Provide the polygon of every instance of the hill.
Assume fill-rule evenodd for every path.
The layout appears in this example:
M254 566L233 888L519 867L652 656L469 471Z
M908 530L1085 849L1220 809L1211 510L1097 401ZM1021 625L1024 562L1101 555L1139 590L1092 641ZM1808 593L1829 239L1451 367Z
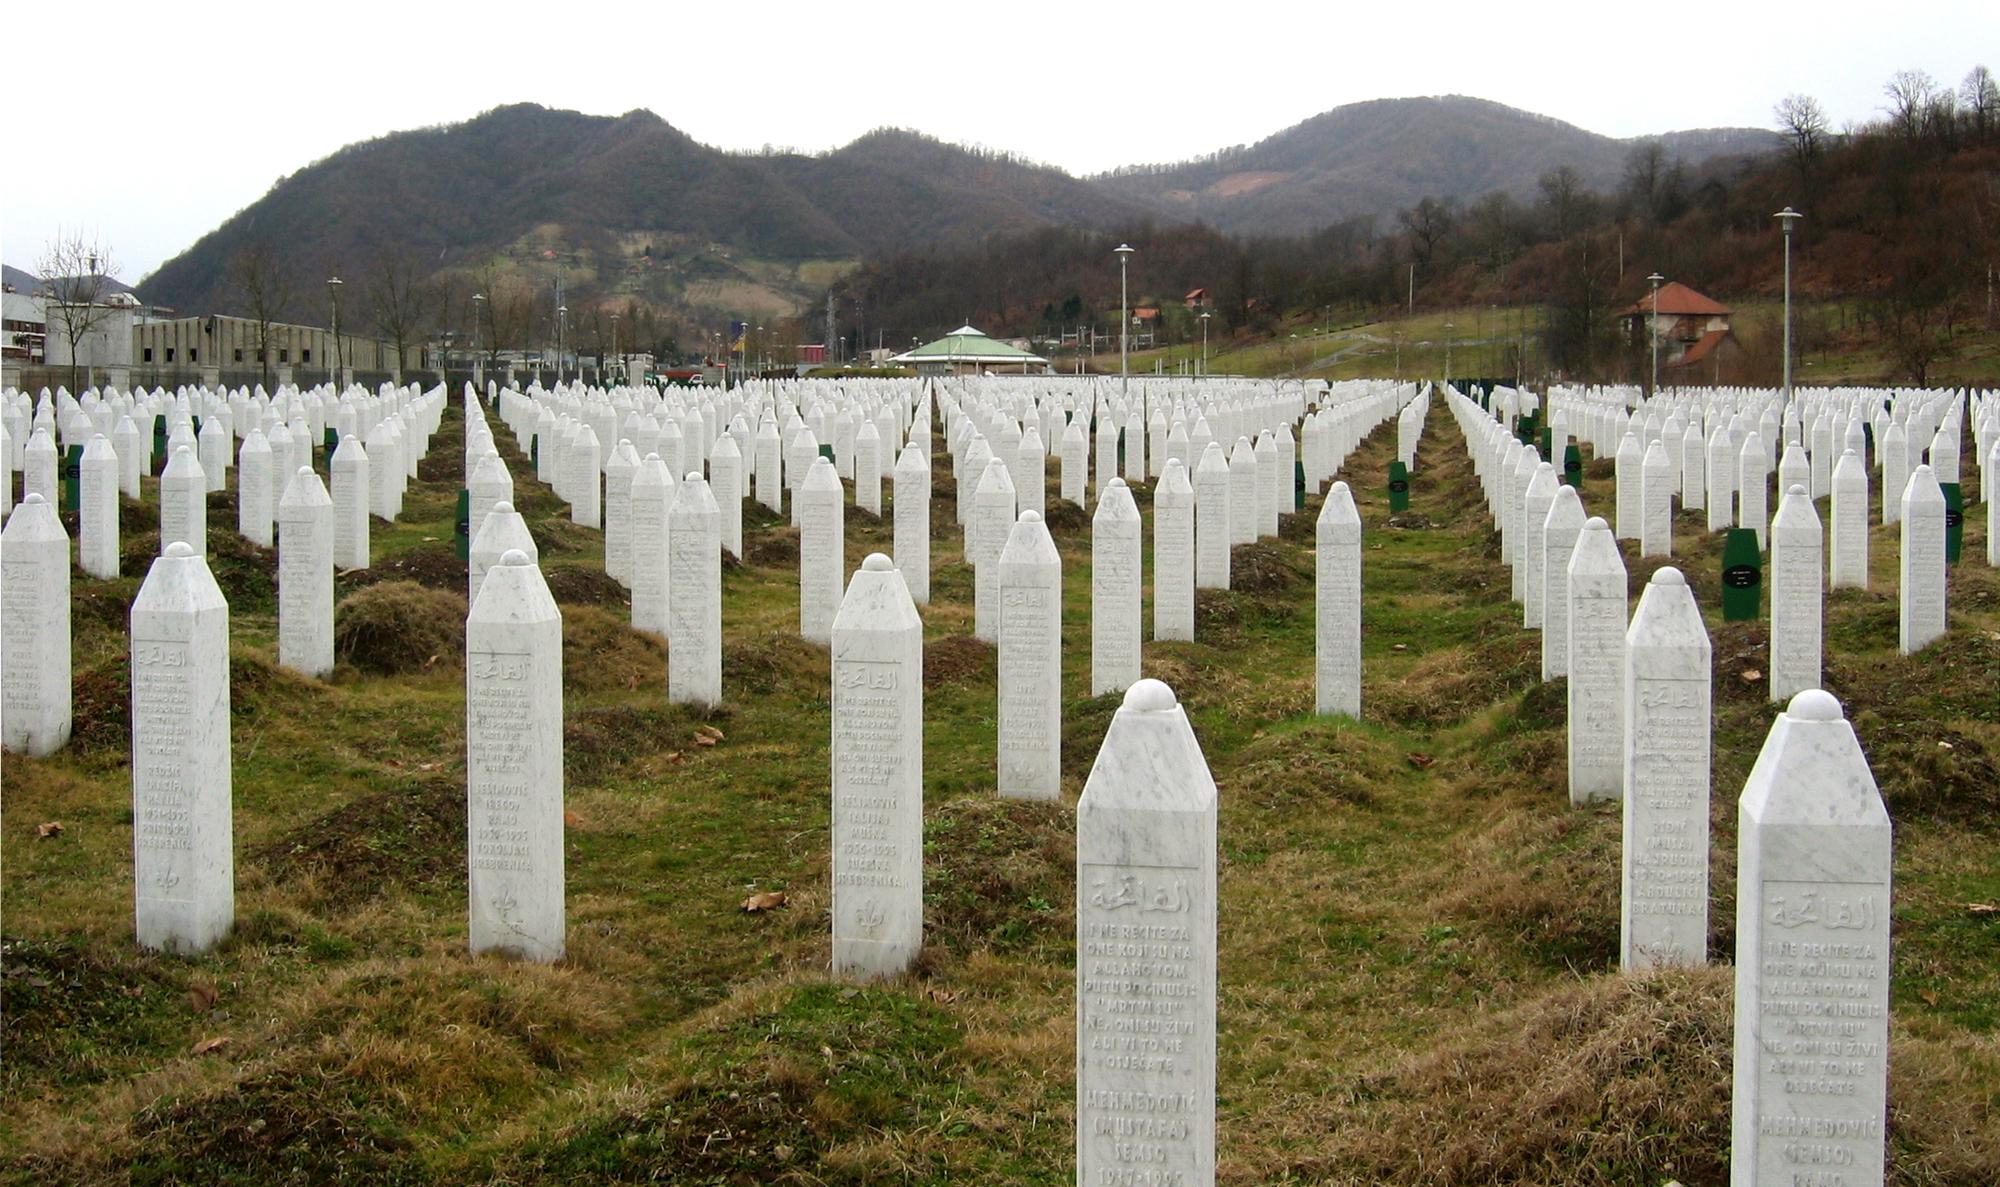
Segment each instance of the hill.
M965 247L990 237L1058 226L1110 231L1156 218L1205 221L1230 232L1283 235L1357 216L1383 219L1422 196L1524 191L1544 169L1569 163L1592 182L1615 178L1630 145L1498 104L1455 98L1382 100L1339 108L1251 146L1201 161L1084 179L1015 157L948 144L914 131L883 128L826 154L727 153L699 143L647 110L609 118L522 104L496 108L464 123L395 133L347 147L296 172L142 282L144 299L185 309L229 308L241 302L227 275L231 259L261 244L280 256L311 292L320 276L356 271L385 256L420 261L422 270L490 271L559 253L569 260L574 292L628 296L668 307L780 313L824 290L827 268L896 252ZM1694 158L1765 145L1766 134L1725 130L1672 135L1669 150Z
M1463 201L1496 191L1519 197L1529 196L1543 172L1570 166L1591 189L1614 189L1638 140L1617 140L1557 120L1485 100L1455 96L1374 100L1337 107L1258 142L1179 164L1121 170L1096 179L1105 189L1184 220L1205 222L1225 231L1254 234L1301 234L1354 217L1380 221L1426 197ZM1714 157L1765 153L1781 147L1776 134L1752 129L1709 129L1665 134L1657 139L1667 154L1695 166Z

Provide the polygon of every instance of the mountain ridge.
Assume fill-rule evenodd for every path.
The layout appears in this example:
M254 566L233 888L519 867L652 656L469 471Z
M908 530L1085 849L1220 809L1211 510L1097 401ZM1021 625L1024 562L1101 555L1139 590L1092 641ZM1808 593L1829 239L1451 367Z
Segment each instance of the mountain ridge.
M773 308L823 289L823 267L889 253L957 247L994 235L1052 225L1111 231L1153 220L1200 221L1228 234L1297 235L1352 218L1381 220L1427 196L1462 200L1495 190L1525 194L1544 170L1568 164L1590 185L1608 187L1635 146L1656 138L1669 153L1702 159L1775 147L1776 135L1753 129L1695 129L1621 141L1488 100L1446 96L1371 100L1329 109L1251 144L1186 161L1080 177L1018 155L965 147L908 128L877 128L826 152L730 152L702 143L647 108L604 117L524 102L497 106L458 123L395 132L350 144L281 178L263 195L139 282L145 300L184 309L213 309L233 301L228 262L251 246L278 250L299 273L353 271L389 254L420 259L427 269L477 273L557 250L576 261L578 286L689 308L759 302Z

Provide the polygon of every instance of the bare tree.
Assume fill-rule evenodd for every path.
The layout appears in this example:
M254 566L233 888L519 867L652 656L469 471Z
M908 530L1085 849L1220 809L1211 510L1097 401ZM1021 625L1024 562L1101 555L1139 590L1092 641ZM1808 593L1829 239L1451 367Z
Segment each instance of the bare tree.
M395 375L399 381L405 364L408 344L420 333L425 309L432 295L423 270L413 257L403 253L385 251L377 255L367 269L366 294L374 327L396 347Z
M58 329L48 313L60 312L60 334L69 349L70 387L80 392L88 373L81 359L83 343L113 312L103 299L112 293L111 276L118 270L108 247L79 233L65 236L59 231L57 238L48 243L36 266L49 312L44 314L52 330Z
M1640 143L1627 155L1623 191L1628 208L1657 224L1664 224L1680 213L1685 206L1686 169L1682 160L1669 158L1663 144L1657 138Z
M2000 124L2000 87L1991 71L1983 65L1974 67L1961 84L1958 97L1960 109L1963 113L1975 142L1983 146L1992 134L1996 124Z
M1542 206L1546 208L1554 238L1559 241L1565 240L1580 227L1585 218L1589 195L1579 174L1571 166L1563 165L1542 174L1538 181Z
M254 243L233 255L228 268L228 280L231 291L253 321L258 365L264 382L270 383L273 329L288 313L298 294L296 273L282 262L276 253L263 243Z
M1804 206L1811 201L1814 180L1820 160L1824 153L1830 125L1824 111L1815 98L1794 92L1781 100L1774 109L1777 127L1786 140L1790 159L1799 176L1801 192L1799 202Z
M1447 202L1426 196L1415 206L1400 212L1399 221L1410 236L1412 251L1418 263L1428 269L1440 244L1455 228L1455 216Z
M1903 70L1897 72L1885 86L1885 93L1889 100L1888 112L1891 129L1905 141L1915 142L1923 131L1935 84L1934 80L1923 70Z

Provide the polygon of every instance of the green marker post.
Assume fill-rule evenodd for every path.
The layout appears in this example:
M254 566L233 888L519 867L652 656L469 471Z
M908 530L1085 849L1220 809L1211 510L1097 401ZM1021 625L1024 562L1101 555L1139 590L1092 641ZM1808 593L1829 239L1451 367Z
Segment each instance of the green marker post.
M1945 502L1945 552L1947 564L1954 565L1959 564L1963 543L1964 507L1962 487L1960 483L1940 483Z
M469 489L460 489L457 497L454 533L457 556L462 562L469 561L471 526L469 520Z
M1583 466L1580 449L1577 444L1572 443L1565 446L1562 469L1562 482L1580 491L1583 479Z
M61 511L80 512L80 492L81 462L83 446L71 445L66 449L61 468Z
M1390 462L1388 484L1389 506L1392 513L1408 511L1410 503L1410 484L1406 466L1400 461Z
M1732 528L1728 532L1722 558L1722 601L1725 621L1751 621L1760 617L1762 585L1762 555L1755 530L1747 528Z

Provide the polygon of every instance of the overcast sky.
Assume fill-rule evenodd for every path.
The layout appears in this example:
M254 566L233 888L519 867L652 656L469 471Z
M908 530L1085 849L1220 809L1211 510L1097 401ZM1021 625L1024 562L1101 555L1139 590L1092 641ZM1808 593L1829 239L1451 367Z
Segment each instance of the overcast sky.
M1620 138L1708 125L1770 126L1773 103L1792 91L1818 97L1836 126L1877 117L1890 74L1918 68L1954 89L1976 63L2000 70L2000 5L1991 0L1790 3L1660 7L1577 2L1360 5L1299 2L1001 5L882 2L451 4L357 0L324 6L219 1L172 10L122 3L38 8L34 39L62 61L62 81L19 90L0 233L6 263L31 269L52 236L80 231L111 247L120 278L133 283L266 192L279 178L352 142L397 130L462 121L494 106L525 101L607 115L645 107L701 141L730 150L772 145L822 152L884 124L1017 153L1083 174L1135 163L1177 160L1260 138L1334 106L1380 97L1456 93L1491 99Z

